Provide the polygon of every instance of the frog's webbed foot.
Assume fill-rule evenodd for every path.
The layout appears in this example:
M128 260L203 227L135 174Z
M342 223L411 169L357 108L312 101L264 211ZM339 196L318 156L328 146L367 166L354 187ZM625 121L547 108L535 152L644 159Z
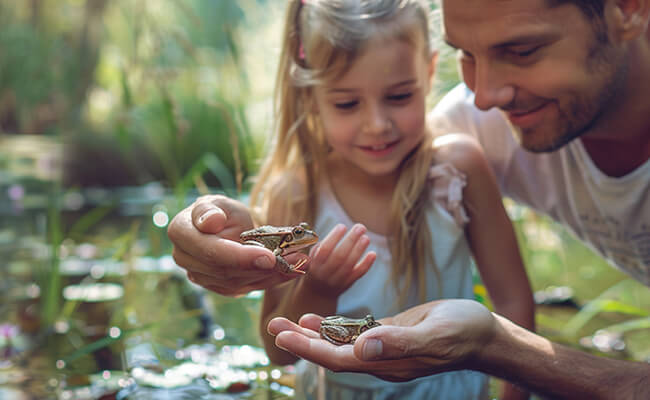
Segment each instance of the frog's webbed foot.
M301 274L305 274L306 272L300 269L300 268L306 264L307 260L303 259L299 260L295 265L291 265L283 258L279 256L276 256L276 268L283 272L288 274L293 272Z

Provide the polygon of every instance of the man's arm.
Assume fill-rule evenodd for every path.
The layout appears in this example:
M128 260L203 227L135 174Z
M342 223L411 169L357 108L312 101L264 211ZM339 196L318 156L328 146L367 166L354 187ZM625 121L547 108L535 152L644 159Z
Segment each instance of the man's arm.
M269 322L268 331L275 336L278 346L298 356L338 372L365 372L390 381L403 381L443 372L464 369L478 370L510 381L542 395L564 399L650 399L650 364L617 360L594 356L556 344L491 312L475 301L454 299L430 302L407 310L393 317L380 320L383 325L369 330L360 335L354 345L336 346L318 337L317 331L321 317L312 314L303 316L298 325L280 317Z
M650 399L650 364L617 360L593 355L551 342L547 339L521 328L503 317L495 315L497 333L492 341L483 350L472 364L472 368L503 378L527 388L534 392L555 398L578 399Z

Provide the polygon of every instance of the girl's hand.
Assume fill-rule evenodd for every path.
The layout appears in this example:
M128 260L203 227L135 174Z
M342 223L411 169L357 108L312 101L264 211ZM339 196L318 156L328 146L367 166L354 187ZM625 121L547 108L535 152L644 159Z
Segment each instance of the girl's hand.
M311 260L308 274L303 278L306 284L312 289L330 296L338 296L348 288L358 279L366 273L376 259L376 252L370 252L363 254L371 241L365 234L367 230L362 224L355 224L346 235L346 226L339 224L316 246L311 250L310 255Z

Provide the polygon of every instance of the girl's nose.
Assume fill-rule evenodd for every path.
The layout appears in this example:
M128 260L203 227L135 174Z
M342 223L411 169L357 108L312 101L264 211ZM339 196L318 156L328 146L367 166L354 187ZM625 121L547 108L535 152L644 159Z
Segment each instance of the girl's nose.
M379 135L384 134L391 131L392 125L390 118L386 114L382 108L378 106L368 106L366 113L364 126L364 130L366 133Z

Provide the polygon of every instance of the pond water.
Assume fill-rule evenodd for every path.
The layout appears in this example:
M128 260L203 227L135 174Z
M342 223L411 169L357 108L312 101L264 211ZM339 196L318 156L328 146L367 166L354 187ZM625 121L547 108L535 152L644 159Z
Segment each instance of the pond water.
M158 184L121 188L61 189L58 182L59 147L48 139L27 137L28 144L18 138L3 142L1 189L0 255L2 259L0 322L0 399L94 399L197 398L212 399L243 398L283 398L291 396L292 371L271 366L262 348L256 330L262 293L254 292L244 298L232 299L208 293L189 282L171 257L171 247L165 233L170 211L179 201ZM187 193L188 201L198 194ZM18 151L26 147L31 151Z

